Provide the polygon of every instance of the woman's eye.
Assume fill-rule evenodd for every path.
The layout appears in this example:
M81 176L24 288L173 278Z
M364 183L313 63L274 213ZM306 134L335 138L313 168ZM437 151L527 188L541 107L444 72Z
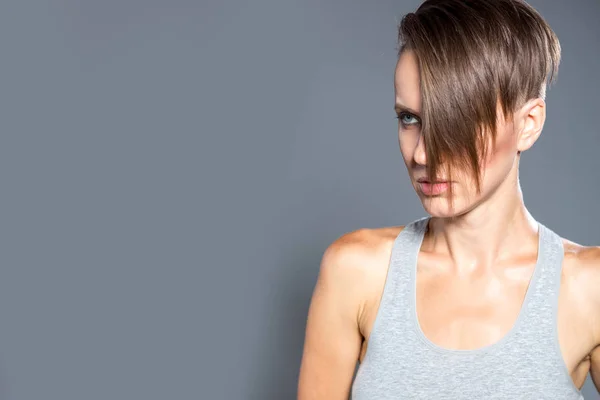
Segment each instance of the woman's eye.
M399 114L398 113L397 119L399 119L402 125L407 126L415 125L420 123L419 119L415 116L409 113L403 112Z

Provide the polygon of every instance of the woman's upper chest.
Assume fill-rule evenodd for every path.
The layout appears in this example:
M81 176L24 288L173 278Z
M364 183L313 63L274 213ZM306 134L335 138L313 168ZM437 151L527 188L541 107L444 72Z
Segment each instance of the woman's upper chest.
M521 315L521 310L536 262L525 263L503 274L475 273L468 276L457 276L451 273L442 273L426 263L425 259L416 269L415 300L416 317L423 334L433 343L445 348L462 349L474 349L487 346L500 340L510 332ZM571 248L565 245L565 253L557 302L556 323L561 353L568 369L577 385L580 380L582 385L587 371L586 357L595 345L586 300L585 290L581 291L578 253L573 253ZM368 348L368 341L380 304L384 282L379 285L373 285L360 320L360 329L366 339L363 343L359 358L361 362Z

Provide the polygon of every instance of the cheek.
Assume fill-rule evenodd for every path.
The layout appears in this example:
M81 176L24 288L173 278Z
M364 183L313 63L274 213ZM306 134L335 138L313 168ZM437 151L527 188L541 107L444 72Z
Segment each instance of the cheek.
M398 143L400 146L400 151L405 159L410 159L413 155L417 146L419 139L419 133L408 129L405 130L398 130Z
M486 161L483 168L493 168L501 165L505 165L507 161L511 160L516 152L516 145L512 139L512 137L505 132L504 135L499 137L496 143L496 147L492 149L490 145L491 152L490 150Z
M495 149L489 153L482 167L484 174L483 182L489 182L493 184L497 181L504 178L512 168L516 151L514 143L510 140L507 139L498 141Z
M413 155L416 144L416 139L411 135L406 132L399 132L399 143L400 151L404 160L404 162L408 165Z

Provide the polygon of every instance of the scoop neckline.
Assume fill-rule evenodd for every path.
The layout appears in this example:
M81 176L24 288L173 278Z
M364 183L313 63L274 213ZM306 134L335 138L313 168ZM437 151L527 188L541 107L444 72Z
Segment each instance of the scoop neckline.
M415 222L417 223L418 234L415 252L410 272L411 274L410 294L411 310L414 330L423 343L432 349L440 353L462 355L471 355L485 353L500 347L511 339L519 329L527 311L532 295L535 286L540 274L543 252L546 250L543 236L545 232L543 224L537 221L538 229L538 248L534 270L531 277L522 303L516 319L507 333L506 333L497 341L478 348L470 349L453 349L441 346L430 340L424 333L419 322L416 308L417 304L416 294L418 257L420 252L426 231L431 217L425 217Z

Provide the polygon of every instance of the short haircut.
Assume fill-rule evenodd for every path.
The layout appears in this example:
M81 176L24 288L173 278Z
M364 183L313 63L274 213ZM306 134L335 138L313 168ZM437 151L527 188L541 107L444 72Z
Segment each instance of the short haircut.
M441 163L447 163L449 168L457 166L472 173L476 180L477 192L481 190L481 170L479 162L487 155L488 131L494 144L496 139L497 106L501 106L505 118L511 118L516 110L532 98L545 98L547 85L553 82L558 71L561 50L559 40L548 24L536 10L523 0L427 0L414 12L404 16L398 29L399 56L406 50L413 51L419 64L421 92L421 127L426 145L427 175L434 180Z

